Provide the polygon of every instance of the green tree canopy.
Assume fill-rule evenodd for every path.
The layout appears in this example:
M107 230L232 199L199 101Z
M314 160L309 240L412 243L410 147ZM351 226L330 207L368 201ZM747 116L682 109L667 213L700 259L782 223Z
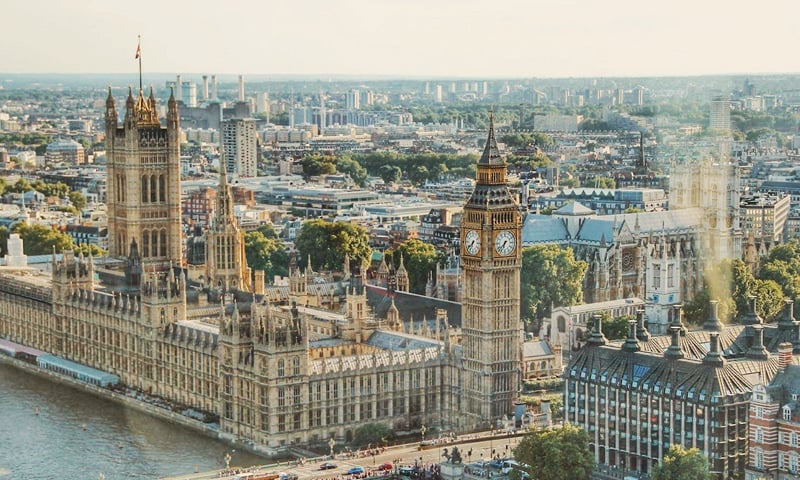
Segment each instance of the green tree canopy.
M84 209L87 204L87 200L85 196L81 192L77 191L73 191L69 193L69 197L70 201L74 207L80 211Z
M402 171L399 167L395 166L388 165L384 165L380 167L379 174L380 178L387 184L395 183L399 182L402 177Z
M672 445L660 464L655 466L652 476L653 480L711 480L713 477L709 471L708 462L706 458L698 448L685 449L679 445Z
M350 259L357 264L370 260L371 252L367 231L364 227L346 222L339 221L331 222L321 219L315 219L304 223L301 232L295 240L295 244L302 260L311 256L312 266L315 270L326 270L341 271L346 254Z
M515 460L527 466L522 468L535 480L586 480L590 479L595 468L595 461L593 453L589 448L589 436L584 430L577 426L566 423L560 427L528 433L521 440L513 452Z
M602 317L602 331L605 337L610 340L618 340L627 339L631 321L636 320L635 316L629 315L612 318L608 312L603 312Z
M388 252L391 256L391 260L396 269L399 265L401 255L409 277L409 288L412 293L424 294L428 276L431 272L435 272L436 265L444 260L444 256L441 252L437 252L434 246L416 239L411 239L402 243L393 251Z
M253 271L258 270L264 270L267 282L271 282L275 275L284 276L288 276L288 268L289 258L282 243L277 238L266 236L260 229L246 233L244 237L245 245L245 249L248 265Z
M339 156L336 162L336 169L341 173L347 174L356 184L363 187L368 176L368 173L364 167L347 155Z
M598 176L591 178L587 179L584 186L592 188L611 189L616 188L616 183L614 179L610 177L604 176Z
M563 249L556 245L548 244L546 245L537 245L523 249L522 256L521 289L521 314L523 318L528 320L541 318L550 315L552 306L570 306L581 302L583 295L582 283L588 266L587 262L575 260L572 248Z
M314 154L303 157L300 161L303 171L306 176L311 176L326 175L336 173L336 157Z
M383 444L387 441L392 440L395 436L394 431L388 426L381 423L368 423L363 425L362 425L355 430L352 444L356 447L361 447L369 445L376 446Z
M71 237L66 234L47 226L39 225L29 225L25 223L18 223L12 229L12 233L18 233L23 241L23 250L26 255L40 255L51 254L54 250L59 253L63 251L73 249L75 245Z
M704 288L695 295L693 299L684 305L684 314L687 321L696 324L704 323L710 314L709 300L719 300L718 315L723 322L733 321L739 316L749 311L749 296L756 297L756 313L766 321L772 321L783 307L784 299L795 278L785 270L787 263L780 260L762 265L761 274L762 278L755 278L743 260L724 260L718 264L708 268L704 274L705 282ZM775 254L779 258L789 250L785 249ZM785 285L782 290L780 285Z

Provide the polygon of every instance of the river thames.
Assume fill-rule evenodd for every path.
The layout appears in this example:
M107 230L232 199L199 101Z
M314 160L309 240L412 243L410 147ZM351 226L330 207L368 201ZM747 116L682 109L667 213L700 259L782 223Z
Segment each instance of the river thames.
M60 384L53 383L0 362L0 480L67 479L154 479L166 476L223 468L225 454L231 452L233 465L244 466L268 463L268 460L238 450L188 429L147 415L121 405Z

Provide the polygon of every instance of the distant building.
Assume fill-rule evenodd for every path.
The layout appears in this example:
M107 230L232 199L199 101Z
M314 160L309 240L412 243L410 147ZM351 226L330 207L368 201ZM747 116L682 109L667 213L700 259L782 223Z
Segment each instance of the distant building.
M257 177L257 169L258 151L255 119L233 119L222 122L222 140L224 148L224 158L222 164L228 173L240 177Z
M730 132L731 128L730 112L731 106L730 97L726 95L721 95L713 98L710 104L710 116L709 129L722 132Z
M45 161L49 164L79 165L86 162L86 155L83 146L79 143L75 141L61 139L47 145L45 153Z
M564 115L549 114L545 115L534 115L534 129L537 131L557 131L574 132L578 130L578 126L583 120L583 116L579 115Z
M761 192L741 197L740 208L743 232L745 235L751 232L758 241L779 242L784 241L785 225L790 211L790 196L785 194L779 194L772 192Z

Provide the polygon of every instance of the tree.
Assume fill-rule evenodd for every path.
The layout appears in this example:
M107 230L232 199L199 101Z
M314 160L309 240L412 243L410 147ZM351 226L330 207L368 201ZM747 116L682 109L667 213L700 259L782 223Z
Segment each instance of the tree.
M330 222L320 219L304 222L301 232L295 240L295 244L302 260L311 256L312 266L315 270L328 270L341 271L346 253L356 265L370 260L371 252L367 230L361 226L342 221Z
M724 322L732 320L749 311L749 296L756 297L756 313L767 321L772 320L781 311L786 293L779 285L783 285L786 290L790 289L794 281L800 281L800 277L796 277L787 271L787 263L777 259L772 263L765 264L761 271L762 278L755 278L746 264L741 260L725 260L714 266L707 269L704 275L705 287L695 295L693 299L684 306L684 314L688 322L698 324L704 323L710 314L709 300L718 300L718 317ZM779 256L789 251L785 249L777 254Z
M633 316L629 315L612 318L608 312L604 312L601 319L602 327L602 331L605 337L610 340L618 340L625 339L628 337L630 326L630 322L636 318Z
M363 187L368 176L367 170L357 162L350 157L345 155L338 158L336 164L337 171L346 174L357 184Z
M540 480L586 480L590 479L595 468L595 458L589 447L589 436L584 430L577 426L566 423L560 427L548 429L543 431L535 431L525 435L514 450L514 458L533 479Z
M23 241L23 250L26 255L42 255L52 253L54 250L59 253L66 250L72 250L75 246L71 237L66 234L47 226L39 225L29 225L23 222L15 225L12 229L12 233L18 233Z
M81 192L77 191L73 191L69 193L69 197L70 201L75 208L81 211L85 208L87 204L87 200L85 196Z
M282 243L274 237L268 237L260 229L246 233L244 237L245 245L245 251L248 265L253 271L257 270L261 270L265 271L265 277L269 282L275 275L282 276L288 276L288 268L289 258Z
M598 176L589 179L585 182L585 186L588 187L606 189L612 189L616 188L616 183L614 179L610 177L604 176Z
M300 160L305 176L315 176L332 174L336 172L336 158L331 156L316 155L307 155Z
M523 318L528 320L541 318L550 315L552 306L569 306L581 302L583 295L582 282L588 266L587 262L575 260L572 248L563 249L554 244L533 246L523 249L522 256L521 287L521 314Z
M398 166L385 165L380 168L380 176L385 183L389 184L398 182L402 177L402 171Z
M353 438L353 446L360 447L370 445L376 446L386 441L394 438L394 432L389 426L379 423L368 423L363 425L362 425L355 430Z
M655 466L652 476L653 480L711 480L713 477L709 471L708 461L698 448L685 449L679 445L672 445L660 464Z
M396 269L399 265L401 255L409 277L409 288L412 293L424 294L428 276L430 273L435 271L437 263L441 263L444 259L444 255L440 252L437 252L434 246L416 239L410 239L399 245L395 251L389 252Z

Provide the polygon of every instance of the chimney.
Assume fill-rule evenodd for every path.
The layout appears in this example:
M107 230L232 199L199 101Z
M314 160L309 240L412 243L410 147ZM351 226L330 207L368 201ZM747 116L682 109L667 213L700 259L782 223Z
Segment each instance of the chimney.
M682 321L682 304L673 305L673 314L672 321L670 324L670 329L675 328L679 330L680 335L686 335L687 330Z
M182 80L181 75L177 75L176 87L175 94L176 99L179 103L183 101L182 90Z
M238 99L241 103L245 100L245 96L244 83L243 75L239 75L238 80Z
M719 349L719 334L715 332L709 334L710 340L710 347L709 351L702 361L703 365L716 366L722 366L725 364L725 360Z
M217 80L216 75L212 75L211 78L211 82L212 90L211 94L213 99L218 99Z
M629 352L635 352L641 350L637 338L637 321L629 321L629 334L621 348L622 351Z
M587 345L597 346L601 345L605 345L607 341L602 332L602 319L601 315L597 314L592 317L593 322L593 326L591 334L587 342Z
M664 357L669 360L676 360L680 359L684 357L680 344L681 328L672 326L671 328L672 340L671 344L664 353Z
M795 319L793 316L793 300L786 298L784 306L784 313L778 322L778 326L780 331L791 331L794 325Z
M792 364L793 356L793 345L788 342L784 342L779 344L777 350L778 354L779 370L785 370L788 366Z
M756 297L751 294L748 298L748 311L745 315L741 323L745 325L749 325L762 324L763 320L757 315L756 310ZM750 334L747 335L750 336Z
M637 322L636 335L638 340L644 342L649 341L650 337L649 331L645 327L645 309L637 309Z
M747 358L758 360L767 360L769 357L769 353L764 346L763 339L763 325L752 325L750 327L753 333L752 344L747 353Z
M202 79L202 92L203 100L208 100L209 98L209 93L208 76L203 74Z
M718 315L719 300L709 300L710 308L709 316L706 321L703 325L703 330L714 331L721 331L723 327Z

